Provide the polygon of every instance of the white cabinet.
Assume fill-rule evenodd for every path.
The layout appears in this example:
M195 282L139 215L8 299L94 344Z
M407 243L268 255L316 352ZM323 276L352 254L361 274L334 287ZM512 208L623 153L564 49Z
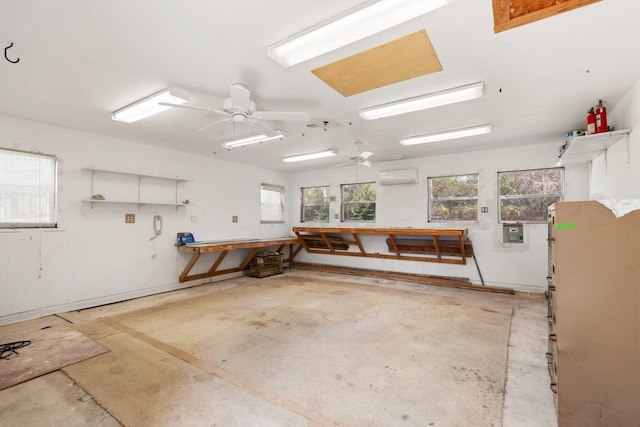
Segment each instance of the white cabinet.
M188 199L180 194L181 184L192 180L182 178L113 170L101 169L86 167L81 170L91 174L91 189L89 198L82 200L86 203L91 203L92 209L94 203L137 204L139 209L142 205L151 205L174 206L185 206L189 203Z
M626 140L628 150L628 135L631 131L630 129L620 130L582 136L574 138L570 141L569 145L560 158L559 165L575 164L580 163L587 163L604 153L606 155L607 150L612 146L622 140Z

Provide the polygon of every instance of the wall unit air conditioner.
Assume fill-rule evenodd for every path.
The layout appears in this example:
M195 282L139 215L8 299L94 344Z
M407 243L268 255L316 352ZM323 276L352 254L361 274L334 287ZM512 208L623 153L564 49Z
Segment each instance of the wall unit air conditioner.
M378 173L378 182L382 185L414 184L418 183L418 172L417 168L411 168L407 169L402 169L382 171Z

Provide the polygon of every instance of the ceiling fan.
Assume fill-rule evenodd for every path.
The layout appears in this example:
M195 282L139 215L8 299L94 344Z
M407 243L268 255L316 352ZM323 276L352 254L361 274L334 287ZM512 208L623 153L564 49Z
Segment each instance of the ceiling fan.
M332 166L330 168L335 168L355 164L356 166L361 165L368 167L370 167L373 162L389 161L401 159L401 155L397 155L375 156L373 152L367 151L363 151L363 142L359 141L355 141L355 151L350 154L349 161Z
M229 86L230 97L223 100L222 109L181 104L165 103L159 104L168 106L208 112L220 115L224 117L208 124L198 129L199 132L220 122L243 123L247 122L251 124L257 123L264 126L260 121L277 121L310 122L310 114L301 112L256 111L256 103L250 99L250 91L243 83L234 83Z

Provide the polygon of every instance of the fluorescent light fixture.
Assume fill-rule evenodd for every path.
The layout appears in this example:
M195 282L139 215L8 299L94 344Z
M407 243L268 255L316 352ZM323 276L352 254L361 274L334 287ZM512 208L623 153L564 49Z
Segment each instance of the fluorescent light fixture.
M257 134L234 139L222 144L222 146L229 149L233 148L252 144L262 142L283 138L284 136L283 134L279 134L271 136L267 136L266 134Z
M321 151L312 153L288 156L282 158L282 162L294 162L310 160L328 157L336 155L337 151L333 149L329 149Z
M273 45L268 47L268 55L285 68L305 61L342 47L420 16L450 3L456 0L379 0L375 1L369 0L356 7Z
M145 118L165 110L172 107L168 106L159 105L160 102L165 102L177 104L183 104L188 100L188 96L182 94L178 94L173 90L168 88L163 90L127 106L117 111L112 114L112 119L118 121L126 123L131 123Z
M401 138L399 141L401 145L413 145L460 138L490 133L492 129L491 124L484 124L482 125L445 131L434 133Z
M442 91L397 101L359 110L360 117L365 120L370 120L402 114L455 103L483 97L484 82L475 83Z

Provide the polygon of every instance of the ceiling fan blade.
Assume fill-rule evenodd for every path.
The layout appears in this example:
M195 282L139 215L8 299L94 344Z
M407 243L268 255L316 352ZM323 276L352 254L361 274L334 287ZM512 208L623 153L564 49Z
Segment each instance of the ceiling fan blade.
M249 111L251 106L250 97L250 92L248 88L244 85L240 83L234 83L229 86L230 97L232 102L233 107L239 108L245 111Z
M398 160L402 158L402 156L398 154L399 155L386 155L374 156L369 159L370 160L376 162L389 161Z
M250 115L252 116L250 117L263 120L282 121L310 122L311 118L310 114L302 112L287 112L265 111L256 111Z
M331 166L330 168L332 169L333 168L343 167L344 166L351 165L354 163L350 161L348 162L347 162Z
M213 108L197 106L188 105L180 104L175 104L171 103L161 102L160 105L173 107L180 108L190 109L194 110L211 112L216 114L229 115L231 115L230 114L222 110L217 109Z
M221 122L229 121L231 119L229 118L223 118L210 123L196 130L199 132L204 130Z
M367 161L363 161L365 162L358 163L366 167L371 167L371 162Z
M284 134L284 132L279 132L259 121L251 118L248 118L246 122L247 122L249 126L254 127L260 128L263 133L268 136L274 136L278 134L281 134L285 136L289 136Z
M364 152L361 152L359 157L366 160L367 159L375 153L367 151L366 151L362 151Z

